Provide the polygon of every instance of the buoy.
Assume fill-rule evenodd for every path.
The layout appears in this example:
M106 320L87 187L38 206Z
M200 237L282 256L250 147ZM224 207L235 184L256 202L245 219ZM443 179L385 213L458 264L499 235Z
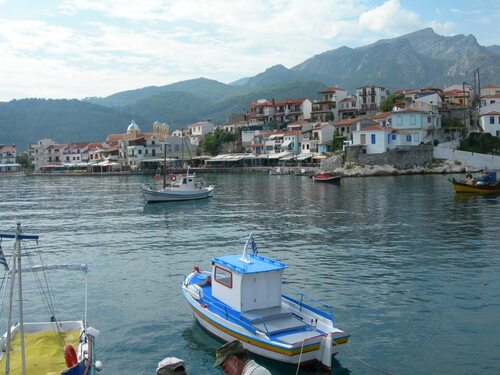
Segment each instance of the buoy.
M170 179L173 181L176 181L176 176L174 175L172 175Z
M67 367L70 368L78 364L77 356L75 350L72 345L67 344L64 348L64 354Z

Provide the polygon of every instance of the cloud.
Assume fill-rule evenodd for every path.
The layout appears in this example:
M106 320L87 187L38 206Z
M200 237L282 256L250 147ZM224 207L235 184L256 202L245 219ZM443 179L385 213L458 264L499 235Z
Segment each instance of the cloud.
M456 25L451 22L421 21L416 13L402 6L399 0L388 0L374 8L367 0L316 0L313 4L308 0L212 0L208 1L192 0L61 0L59 7L24 9L25 20L9 18L5 11L0 16L0 48L2 53L0 99L16 97L24 90L22 97L42 93L51 97L108 95L117 91L153 85L161 85L202 76L227 83L245 76L254 75L273 65L280 64L291 67L312 56L343 45L354 47L368 44L382 38L393 37L428 26L443 34L453 31Z
M384 32L384 30L389 30L393 34L402 31L413 31L421 27L421 23L419 21L419 16L415 13L402 7L399 0L388 0L382 5L373 9L371 9L363 13L359 17L359 25L364 28L373 32Z

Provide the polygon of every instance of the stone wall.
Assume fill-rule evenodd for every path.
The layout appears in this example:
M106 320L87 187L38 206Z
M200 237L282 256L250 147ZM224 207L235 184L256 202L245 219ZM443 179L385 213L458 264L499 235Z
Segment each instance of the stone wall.
M391 165L398 169L408 169L417 166L425 166L431 164L433 160L433 145L405 146L398 149L378 154L369 154L363 153L364 148L360 145L346 147L346 162L356 162L367 165Z

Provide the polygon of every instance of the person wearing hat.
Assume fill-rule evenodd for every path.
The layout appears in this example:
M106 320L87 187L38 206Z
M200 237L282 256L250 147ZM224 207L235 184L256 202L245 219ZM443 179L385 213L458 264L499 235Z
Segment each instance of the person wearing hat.
M216 353L216 359L213 367L216 368L221 367L223 372L230 375L271 375L271 373L264 367L258 364L250 358L248 351L244 349L244 348L240 341L236 340L225 344L218 349Z

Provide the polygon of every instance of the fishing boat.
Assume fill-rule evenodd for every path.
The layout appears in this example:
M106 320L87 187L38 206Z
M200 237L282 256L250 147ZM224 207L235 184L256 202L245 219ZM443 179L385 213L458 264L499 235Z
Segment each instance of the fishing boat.
M319 361L326 369L331 369L332 356L338 353L342 346L346 344L350 336L335 326L333 316L333 307L314 299L282 282L283 271L288 267L284 263L259 255L253 236L251 233L246 241L241 255L229 255L212 258L212 271L203 271L196 267L182 282L182 292L200 325L210 333L226 342L237 339L241 341L244 347L251 352L278 361L298 365Z
M487 194L500 194L500 181L496 181L496 172L491 171L484 174L484 175L476 179L472 177L472 175L468 174L465 180L457 180L454 178L450 180L452 182L454 189L456 193L464 193Z
M49 288L49 277L48 273L57 270L73 270L82 271L87 275L88 266L84 264L58 264L54 265L40 264L33 264L34 259L41 260L40 249L31 242L38 244L39 236L22 234L20 224L17 224L16 234L0 234L0 240L7 239L14 239L14 246L11 268L0 247L0 263L6 269L2 284L3 297L9 285L7 328L6 332L0 339L0 374L53 374L76 375L92 375L103 368L101 362L95 360L94 341L100 331L87 325L87 282L85 284L84 320L67 321L59 320L55 307L55 297ZM48 309L50 319L45 322L24 322L23 305L30 302L30 298L23 295L23 275L31 273ZM15 293L17 296L18 322L13 323L13 303ZM73 287L73 279L66 280L68 287ZM16 294L14 288L14 283L18 289Z
M163 183L160 182L161 178L158 173L153 177L153 181L148 184L143 184L141 188L144 198L148 203L157 202L180 201L203 199L212 196L215 186L213 185L207 185L202 181L198 181L197 177L194 173L190 174L188 166L185 174L177 174L173 173L167 174L166 147L165 143L163 170Z
M314 182L321 182L339 184L341 180L341 176L339 175L335 175L325 172L320 172L319 174L315 175L312 177Z

